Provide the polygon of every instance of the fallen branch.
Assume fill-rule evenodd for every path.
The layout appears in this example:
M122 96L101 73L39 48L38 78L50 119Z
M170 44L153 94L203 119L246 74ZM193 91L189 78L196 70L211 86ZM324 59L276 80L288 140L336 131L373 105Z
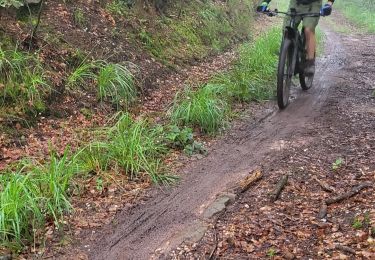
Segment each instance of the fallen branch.
M321 187L324 191L332 193L333 192L335 192L335 189L329 185L325 182L320 180L316 177L313 177L313 178Z
M352 248L347 246L339 245L341 244L336 244L335 247L335 249L339 250L343 252L350 253L355 255L356 253L356 251Z
M357 186L353 187L351 191L345 193L332 198L326 200L325 202L328 206L329 205L340 202L353 196L356 195L362 191L363 189L372 187L374 185L371 183L364 183Z
M252 174L248 176L240 183L241 189L241 193L243 193L247 191L252 185L263 177L263 173L259 170L255 170Z
M273 202L275 202L279 197L282 191L287 183L288 179L288 175L284 175L280 180L277 185L275 190L271 193L271 197L270 201Z
M323 203L319 211L318 216L319 219L324 219L326 217L328 208L327 204L323 202Z
M208 260L212 260L215 259L215 255L217 251L218 247L218 240L216 226L215 224L215 231L214 236L215 244L213 249L212 249L210 254Z

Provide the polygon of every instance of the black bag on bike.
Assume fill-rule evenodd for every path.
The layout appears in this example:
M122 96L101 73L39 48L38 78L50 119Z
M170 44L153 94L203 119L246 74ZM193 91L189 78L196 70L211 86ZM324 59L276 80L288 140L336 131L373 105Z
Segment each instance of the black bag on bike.
M300 5L307 5L317 1L319 0L297 0L297 4Z

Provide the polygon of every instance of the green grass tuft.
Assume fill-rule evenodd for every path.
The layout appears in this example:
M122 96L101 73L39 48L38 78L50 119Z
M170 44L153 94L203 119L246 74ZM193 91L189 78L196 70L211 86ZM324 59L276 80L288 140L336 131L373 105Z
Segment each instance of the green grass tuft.
M208 84L194 91L190 88L186 88L184 92L177 94L173 106L170 111L172 123L182 126L188 126L199 127L203 132L212 134L216 132L225 125L229 115L230 105L238 101L243 102L268 99L275 95L276 70L281 37L279 28L274 28L262 36L253 43L247 43L242 46L239 51L239 57L232 69L228 72L222 73L218 75Z
M87 84L91 81L93 81L96 79L96 75L93 71L97 68L96 67L95 63L84 61L76 68L75 68L69 76L67 80L67 87L73 90L75 90L81 87L85 87L85 84Z
M263 35L253 43L245 43L240 49L239 54L239 58L231 71L216 76L213 82L225 86L227 95L232 99L242 101L261 100L268 99L274 96L275 91L276 73L275 74L278 58L278 54L280 46L280 28L275 28Z
M97 61L93 62L82 62L70 75L67 81L67 85L70 89L75 90L82 88L87 88L92 85L90 82L95 84L97 88L97 96L102 101L108 101L120 107L126 107L135 102L138 95L138 91L135 85L133 76L129 70L124 65L113 63L109 63L105 61Z
M53 219L56 225L59 226L59 222L64 213L71 209L68 192L71 187L71 180L76 173L78 169L73 163L68 160L68 150L64 155L60 158L53 154L45 165L33 162L23 162L19 170L12 172L4 173L0 175L0 236L2 243L15 243L22 244L24 240L28 240L32 241L37 235L36 230L43 227L44 223L49 219Z
M45 110L45 99L50 95L53 90L46 78L41 64L36 55L31 55L27 53L16 50L6 50L0 49L0 107L7 107L13 104L17 104L18 110L24 113L28 113L32 115L35 115Z
M112 103L118 106L128 106L136 101L137 95L138 95L136 87L134 83L133 76L125 66L119 64L109 63L104 63L101 67L98 76L97 80L98 84L98 97L102 100L108 100Z
M136 177L143 172L153 175L157 174L159 168L160 159L160 155L166 151L166 147L161 143L157 129L151 128L149 127L147 122L143 120L134 121L129 114L124 114L119 119L115 126L109 131L108 154L115 164L125 170L125 172L131 176L131 178Z
M196 91L194 91L190 88L186 88L185 91L177 94L175 100L174 104L170 111L172 122L178 125L199 127L203 132L211 134L216 132L225 125L229 109L227 102L220 97L222 93L223 89L221 85L209 84L200 88Z
M152 181L156 182L160 181L164 183L168 181L170 176L164 174L165 170L162 161L164 155L167 151L166 143L162 132L162 128L150 126L145 120L133 120L129 114L125 113L119 117L117 122L113 127L102 130L99 134L99 141L93 142L79 151L75 156L75 159L81 167L84 172L104 172L112 170L116 172L123 172L133 179L138 177L142 174L148 174Z

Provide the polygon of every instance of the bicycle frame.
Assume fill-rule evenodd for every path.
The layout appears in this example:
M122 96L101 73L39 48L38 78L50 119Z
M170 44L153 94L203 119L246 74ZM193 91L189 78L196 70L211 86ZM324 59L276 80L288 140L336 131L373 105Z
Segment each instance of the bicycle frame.
M297 55L300 54L300 55L306 50L302 49L304 48L303 40L301 36L301 32L298 30L296 22L296 18L300 16L302 20L305 17L315 17L320 16L320 14L314 13L297 13L296 9L292 8L291 8L289 13L276 11L276 13L281 13L290 16L291 18L288 25L285 27L283 35L284 38L288 38L292 42L292 46L294 47L292 59L293 63L292 64L293 71L290 73L295 76L295 70L298 60ZM302 32L303 34L303 30L302 28Z
M290 87L292 84L292 76L299 74L299 79L303 90L306 90L310 88L312 84L313 76L306 76L300 63L304 64L306 60L306 48L303 28L301 33L298 29L297 17L301 17L301 21L306 17L315 17L320 16L320 14L314 13L297 13L296 9L291 8L289 12L269 11L265 12L270 16L274 16L280 13L290 16L289 24L287 24L283 30L283 40L280 49L279 62L277 72L277 99L279 108L283 109L288 105L290 96Z

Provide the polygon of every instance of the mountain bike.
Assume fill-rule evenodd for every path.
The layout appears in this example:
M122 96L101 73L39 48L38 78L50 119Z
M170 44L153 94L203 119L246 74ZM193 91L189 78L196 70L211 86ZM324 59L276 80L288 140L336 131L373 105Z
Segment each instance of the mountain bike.
M283 14L291 17L289 24L284 28L283 37L280 50L277 77L277 99L279 108L282 109L286 108L289 103L291 85L293 76L299 74L299 79L302 90L307 90L311 88L313 84L314 75L304 75L304 66L307 56L305 35L303 27L300 32L295 19L300 16L302 21L304 17L317 17L321 15L320 13L297 13L295 9L291 8L289 12L281 12L277 10L265 12L269 16L275 16L279 14Z

